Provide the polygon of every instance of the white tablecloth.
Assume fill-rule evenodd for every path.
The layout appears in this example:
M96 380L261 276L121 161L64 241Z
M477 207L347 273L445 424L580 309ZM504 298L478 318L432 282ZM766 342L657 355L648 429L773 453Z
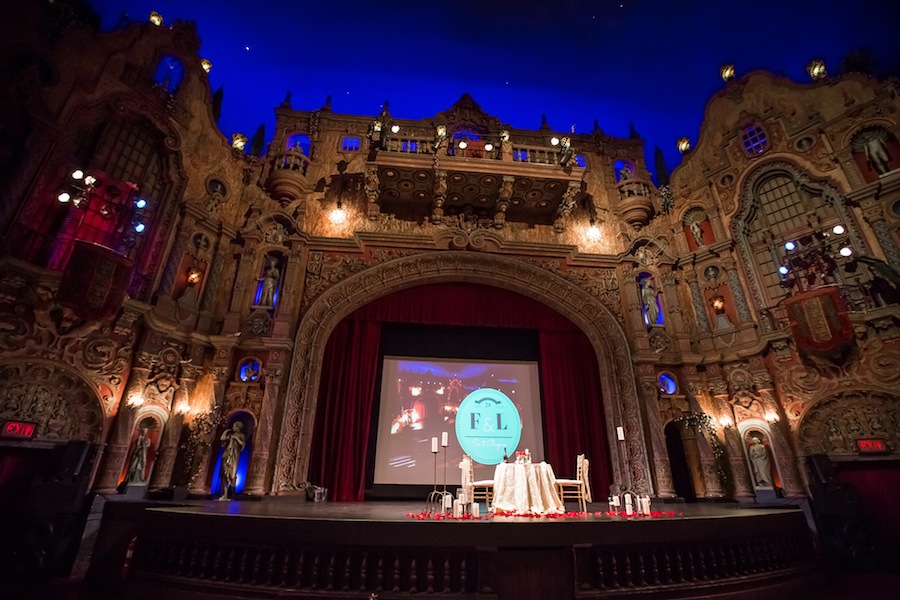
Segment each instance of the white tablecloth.
M502 463L497 465L494 476L493 499L492 508L504 511L539 514L564 513L564 507L558 495L555 475L550 464L543 462L526 464Z

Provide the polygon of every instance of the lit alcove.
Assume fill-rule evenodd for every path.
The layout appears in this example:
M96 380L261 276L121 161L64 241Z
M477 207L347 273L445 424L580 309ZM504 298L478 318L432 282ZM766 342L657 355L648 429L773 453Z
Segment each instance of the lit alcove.
M225 426L218 430L216 440L217 448L211 482L210 493L216 496L222 496L223 490L222 463L226 442L222 439L225 433L233 429L236 422L242 423L241 432L244 437L244 444L238 459L234 493L242 493L245 485L252 452L252 445L254 432L255 418L251 413L244 411L239 411L229 415Z
M181 62L175 56L167 55L161 58L154 72L153 82L168 93L172 94L176 91L184 76L184 68Z

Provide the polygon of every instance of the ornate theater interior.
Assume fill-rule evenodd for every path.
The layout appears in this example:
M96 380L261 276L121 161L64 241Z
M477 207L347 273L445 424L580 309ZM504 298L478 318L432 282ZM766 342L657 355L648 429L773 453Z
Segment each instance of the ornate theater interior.
M151 19L99 35L79 2L33 0L12 7L0 46L0 512L6 538L0 575L22 586L67 578L130 597L467 598L756 597L799 598L820 588L829 564L890 571L900 528L900 109L897 81L856 73L831 74L814 61L804 83L762 70L737 76L727 64L695 140L678 140L681 162L670 174L648 165L640 136L510 126L466 94L434 114L350 114L293 104L290 93L278 107L272 141L219 131L217 99L194 24ZM530 476L504 489L518 469ZM539 498L520 504L522 488Z

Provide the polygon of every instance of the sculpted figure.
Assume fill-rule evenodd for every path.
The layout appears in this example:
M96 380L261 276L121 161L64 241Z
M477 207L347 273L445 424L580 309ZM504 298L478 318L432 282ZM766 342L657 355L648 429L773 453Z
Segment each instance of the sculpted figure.
M143 483L145 480L145 473L147 462L147 454L150 441L147 432L147 428L142 426L139 430L139 435L136 440L135 445L126 474L125 479L125 483Z
M773 487L771 475L771 468L767 450L758 437L755 436L751 438L751 443L748 452L752 467L754 479L758 487Z
M641 281L641 296L645 309L646 318L649 325L653 325L657 324L659 316L659 310L656 298L657 293L652 283L651 279L648 277Z
M222 456L220 473L222 482L223 490L220 500L224 500L228 498L228 489L235 489L238 462L239 456L245 445L245 437L242 431L243 427L243 423L239 421L235 421L230 430L224 431L220 439L223 443L224 450Z

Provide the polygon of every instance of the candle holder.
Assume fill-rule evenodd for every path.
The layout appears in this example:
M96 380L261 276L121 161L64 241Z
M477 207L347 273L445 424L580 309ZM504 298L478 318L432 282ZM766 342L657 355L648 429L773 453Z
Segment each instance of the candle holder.
M447 503L447 497L449 496L451 511L452 509L452 494L446 491L446 459L444 467L444 489L438 492L437 485L437 459L438 451L431 451L434 457L433 476L433 490L428 495L426 499L425 512L429 514L442 513L446 511Z

